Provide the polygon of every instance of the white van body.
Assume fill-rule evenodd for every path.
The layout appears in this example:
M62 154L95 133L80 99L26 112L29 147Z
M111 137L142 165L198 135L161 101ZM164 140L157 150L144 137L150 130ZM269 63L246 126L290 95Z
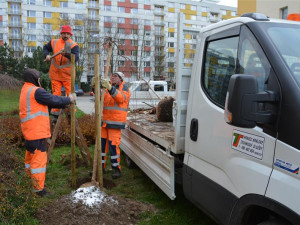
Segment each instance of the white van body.
M168 85L166 81L153 81L151 80L146 83L146 81L133 81L129 83L131 94L129 105L129 109L132 110L141 108L148 109L154 107L156 107L159 101L163 98L169 96L175 97L175 91L168 91ZM149 84L150 86L152 88L149 88ZM152 91L154 89L155 93Z
M300 141L298 131L300 123L300 24L295 22L269 19L264 16L251 14L244 17L227 20L205 27L198 35L196 54L192 68L186 66L188 60L184 58L185 35L198 31L184 26L185 22L182 15L178 18L177 30L178 38L176 70L176 97L173 106L173 123L159 122L154 115L142 114L131 114L128 119L128 127L122 131L121 149L126 153L126 162L134 161L171 199L175 198L175 182L182 184L186 198L208 214L219 224L229 225L272 224L280 225L300 224L300 176L299 172L300 162Z

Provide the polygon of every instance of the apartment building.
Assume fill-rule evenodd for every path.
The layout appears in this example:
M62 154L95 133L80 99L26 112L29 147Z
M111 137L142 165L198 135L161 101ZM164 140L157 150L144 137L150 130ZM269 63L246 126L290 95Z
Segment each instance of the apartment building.
M114 48L111 65L114 71L123 71L128 81L137 79L142 77L148 79L174 79L175 68L177 27L177 13L183 13L185 18L185 26L198 30L206 25L236 16L236 7L218 5L218 0L195 1L187 0L168 0L164 1L158 0L0 0L0 44L7 43L14 51L15 56L20 57L27 55L31 56L38 46L42 46L50 40L59 37L60 25L69 24L73 27L74 34L73 39L78 43L81 49L80 66L83 71L81 82L89 82L94 74L94 54L100 54L100 73L104 74L107 52L105 41L108 37L112 37ZM185 48L186 66L190 66L194 56L197 36L197 32L190 32L185 35L186 41Z
M262 13L269 17L274 18L282 19L286 19L288 14L296 13L300 13L300 1L298 0L284 0L286 1L278 0L267 0L269 1L263 0L238 0L238 14L241 15L248 12L255 12Z

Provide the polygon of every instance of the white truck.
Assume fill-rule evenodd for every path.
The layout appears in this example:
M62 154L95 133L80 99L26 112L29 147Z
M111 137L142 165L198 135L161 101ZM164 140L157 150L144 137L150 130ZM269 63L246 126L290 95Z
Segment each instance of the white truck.
M129 103L129 109L131 110L143 108L144 109L149 109L153 107L156 107L160 100L165 97L172 96L170 97L175 97L175 91L173 91L169 90L167 81L160 80L154 81L152 80L148 81L142 80L138 80L140 81L133 81L129 83L130 91L131 91L131 95Z
M132 161L144 171L171 199L175 199L175 182L181 183L186 197L215 220L219 224L244 225L257 224L263 225L270 224L300 224L300 177L299 173L300 159L300 140L298 132L300 125L300 24L296 22L270 19L260 14L246 14L241 17L220 22L203 28L198 36L196 54L192 68L185 66L183 38L188 27L182 27L185 21L179 16L177 29L178 35L176 81L176 101L173 107L173 123L156 122L155 116L138 114L132 114L128 119L128 127L122 131L121 149L126 153L126 161L129 165Z

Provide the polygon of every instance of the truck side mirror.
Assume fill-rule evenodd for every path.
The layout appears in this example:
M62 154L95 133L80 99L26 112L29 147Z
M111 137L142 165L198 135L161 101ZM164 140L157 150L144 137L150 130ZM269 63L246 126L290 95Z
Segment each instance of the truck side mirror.
M273 122L275 118L275 113L272 111L259 111L258 103L273 102L277 102L278 100L276 93L268 91L258 93L258 83L256 77L252 75L240 74L235 74L230 78L225 104L225 112L224 114L225 120L228 124L240 127L249 128L255 127L257 123L265 124L269 124Z

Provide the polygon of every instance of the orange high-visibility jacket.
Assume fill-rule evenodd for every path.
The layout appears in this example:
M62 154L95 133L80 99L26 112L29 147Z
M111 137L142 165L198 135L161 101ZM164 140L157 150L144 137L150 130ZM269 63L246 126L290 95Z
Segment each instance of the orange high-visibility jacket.
M35 98L35 93L38 88L34 85L30 83L26 82L22 88L20 96L19 109L19 113L21 121L21 128L23 135L26 140L36 140L45 138L49 138L51 136L50 129L50 124L48 111L48 107L37 102Z
M67 81L71 80L71 60L65 57L60 54L61 55L55 56L57 57L52 58L49 72L50 76L51 79L61 81ZM65 47L65 41L61 38L59 39L52 39L51 42L51 46L53 50L53 54L55 54ZM69 39L68 38L67 42L71 43L71 49L77 45L73 40Z
M103 123L105 123L107 128L125 129L125 126L127 118L128 107L130 96L130 91L128 85L123 81L117 88L113 87L109 94L107 90L105 90L104 102L103 113Z

